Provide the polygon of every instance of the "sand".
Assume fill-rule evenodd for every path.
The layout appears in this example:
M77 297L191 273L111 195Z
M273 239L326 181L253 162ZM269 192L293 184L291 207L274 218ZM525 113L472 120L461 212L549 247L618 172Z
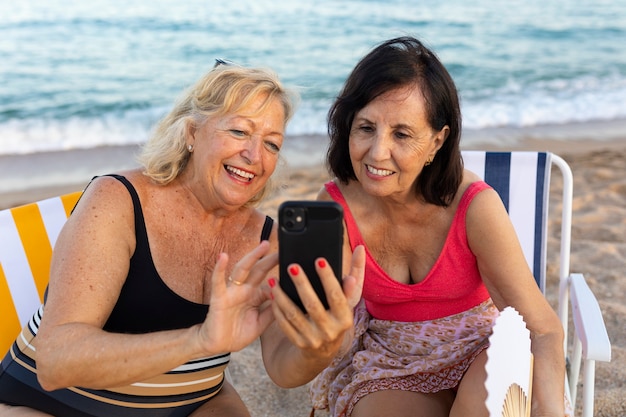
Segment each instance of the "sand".
M528 136L519 144L506 145L506 149L548 150L560 154L570 165L574 174L574 211L573 218L571 271L583 273L589 285L599 300L612 345L612 359L610 363L596 363L595 416L626 417L626 329L626 210L626 130L621 130L609 140L579 140L568 142L540 131ZM134 147L114 147L94 150L60 152L44 155L0 156L0 208L7 207L82 188L93 175L133 166ZM254 417L275 416L308 416L310 411L306 386L289 390L281 389L274 385L264 371L260 355L260 347L258 341L242 351L233 353L230 371L233 381ZM276 179L277 189L259 208L274 217L278 206L285 199L313 199L322 183L329 178L324 168L315 164L304 168L283 166ZM557 255L553 254L549 256L548 285L548 300L555 305ZM556 198L562 189L560 176L554 172L551 211L557 208ZM554 252L560 219L551 219L549 249ZM504 149L487 141L483 148ZM68 161L79 166L68 172ZM46 178L47 182L40 187L41 178ZM318 412L318 416L328 415Z

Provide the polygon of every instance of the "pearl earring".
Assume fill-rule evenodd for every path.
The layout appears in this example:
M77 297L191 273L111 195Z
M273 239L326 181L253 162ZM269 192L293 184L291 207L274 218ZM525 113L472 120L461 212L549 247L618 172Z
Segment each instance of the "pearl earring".
M193 145L191 144L190 143L187 147L187 148L190 153L193 152Z

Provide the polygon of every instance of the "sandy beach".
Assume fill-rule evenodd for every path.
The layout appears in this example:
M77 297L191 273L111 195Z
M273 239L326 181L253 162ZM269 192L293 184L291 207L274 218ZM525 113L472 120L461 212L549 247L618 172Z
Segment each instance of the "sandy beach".
M626 321L626 190L626 130L620 130L609 140L577 140L571 143L540 131L505 149L548 150L560 154L570 165L574 174L574 205L572 241L571 272L582 272L599 300L612 344L612 361L608 363L597 363L595 416L621 417L626 415ZM92 176L134 166L135 147L120 147L16 156L0 156L0 209L82 188ZM240 352L234 353L230 371L236 386L255 417L272 416L308 416L310 411L307 387L286 390L276 387L266 375L261 361L259 343L257 342ZM276 190L259 208L275 218L278 205L286 199L312 199L328 176L321 164L302 168L283 166L275 179ZM548 290L555 294L557 256L555 252L558 220L551 219L551 227ZM552 194L555 199L562 189L560 176L554 171ZM487 141L484 148L503 149ZM549 295L549 299L554 306L556 297ZM38 178L48 178L45 184ZM550 205L554 210L556 202Z

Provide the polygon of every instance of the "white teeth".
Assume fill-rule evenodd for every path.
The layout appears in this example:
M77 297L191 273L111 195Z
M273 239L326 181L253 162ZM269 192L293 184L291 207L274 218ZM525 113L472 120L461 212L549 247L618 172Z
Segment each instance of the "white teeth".
M366 165L368 171L373 174L379 176L387 176L393 174L393 171L388 170L378 169L372 167L368 165Z
M230 172L239 176L250 180L255 177L255 175L251 173L230 166L226 166L226 169Z

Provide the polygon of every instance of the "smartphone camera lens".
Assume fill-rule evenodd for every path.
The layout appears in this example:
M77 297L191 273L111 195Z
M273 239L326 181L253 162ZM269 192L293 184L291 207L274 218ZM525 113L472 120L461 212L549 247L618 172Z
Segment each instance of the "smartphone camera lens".
M285 207L280 218L281 226L286 230L296 233L302 232L306 226L305 211L303 207Z

